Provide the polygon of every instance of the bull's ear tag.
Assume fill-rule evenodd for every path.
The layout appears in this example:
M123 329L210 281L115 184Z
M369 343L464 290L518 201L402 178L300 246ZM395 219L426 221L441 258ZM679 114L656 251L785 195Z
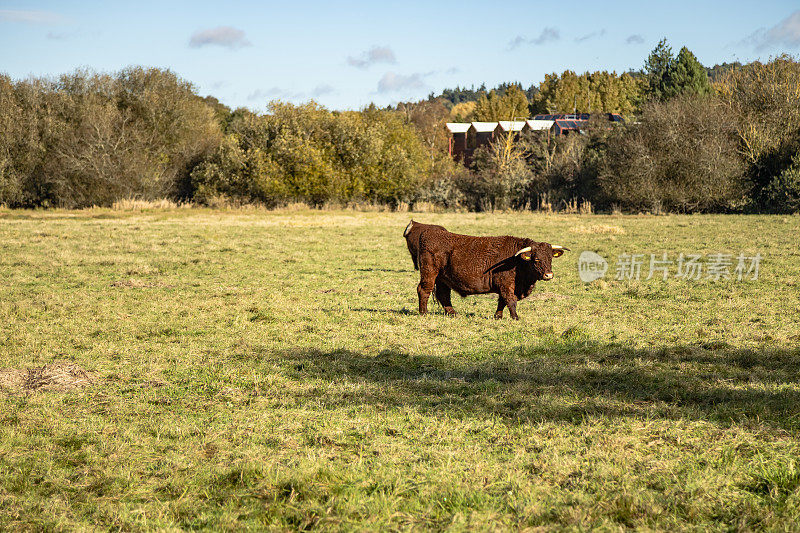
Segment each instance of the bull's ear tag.
M530 261L531 257L529 254L523 254L519 256L526 261Z
M564 251L559 249L554 249L553 254L554 257L560 257L562 254L563 256Z

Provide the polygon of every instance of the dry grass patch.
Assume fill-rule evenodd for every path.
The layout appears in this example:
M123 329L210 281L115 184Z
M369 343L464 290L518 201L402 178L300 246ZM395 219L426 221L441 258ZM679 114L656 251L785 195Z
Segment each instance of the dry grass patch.
M133 266L127 270L126 274L130 276L139 275L157 275L161 273L159 268L153 266L148 264L142 264Z
M172 209L180 207L182 206L173 201L165 198L156 200L144 200L131 198L115 201L112 205L112 210L117 211L141 211L151 209ZM183 204L187 207L191 206L188 204Z
M624 229L618 226L603 224L595 224L587 226L575 226L570 228L570 232L583 235L588 234L613 234L622 235L626 233Z
M93 376L78 365L64 362L56 362L44 366L25 369L0 369L0 387L14 391L63 390L70 390L85 387L91 384L94 380Z
M133 278L123 280L119 280L111 283L111 286L117 288L125 287L126 288L149 288L166 287L170 287L169 285L159 282L147 281L139 279Z

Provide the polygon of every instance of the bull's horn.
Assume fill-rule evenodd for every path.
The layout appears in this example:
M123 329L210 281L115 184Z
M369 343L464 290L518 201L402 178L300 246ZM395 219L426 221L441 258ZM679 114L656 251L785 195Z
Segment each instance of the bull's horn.
M404 231L403 236L406 237L410 231L414 223L413 219L412 219L407 226Z
M551 245L552 249L555 250L571 251L571 249L558 245Z
M515 253L515 256L519 256L519 255L527 252L531 252L532 248L529 246L519 250L519 251Z

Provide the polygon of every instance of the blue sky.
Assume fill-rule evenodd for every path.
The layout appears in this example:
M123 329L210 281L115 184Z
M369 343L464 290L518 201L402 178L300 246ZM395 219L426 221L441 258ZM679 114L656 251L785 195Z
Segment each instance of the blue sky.
M0 71L16 78L56 75L82 66L110 72L133 64L169 68L196 85L200 95L212 94L230 106L263 110L270 99L300 102L313 98L330 109L358 109L372 102L381 105L419 98L448 87L518 81L527 86L541 81L545 73L604 69L622 71L639 67L661 37L668 38L675 51L685 44L706 65L736 60L747 61L783 53L800 54L800 6L797 1L749 2L742 1L602 2L502 2L471 1L221 2L12 1L0 0Z

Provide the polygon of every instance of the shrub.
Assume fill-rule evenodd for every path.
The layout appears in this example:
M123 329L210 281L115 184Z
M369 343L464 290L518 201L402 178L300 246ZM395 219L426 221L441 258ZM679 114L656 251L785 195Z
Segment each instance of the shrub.
M608 140L605 160L600 174L600 186L607 201L632 210L714 211L740 208L744 204L745 184L743 178L743 168L737 152L736 123L725 111L717 98L683 95L664 102L651 102L644 107L639 123L615 131Z
M425 182L416 193L411 206L415 207L417 203L429 203L449 209L457 209L465 206L465 197L458 184L466 177L470 175L470 171L459 162L453 160L448 157L437 157L434 162L430 177Z
M477 211L525 207L524 196L533 175L525 160L525 145L511 136L500 135L494 142L475 150L473 157L472 174L460 176L459 187L469 208Z
M169 71L136 67L111 75L79 70L55 79L32 79L13 83L5 76L0 81L0 119L4 133L0 146L0 201L19 206L49 206L80 207L94 205L111 205L114 200L131 197L154 198L176 196L194 164L220 141L220 128L213 111L195 94L192 86Z
M23 111L16 98L14 85L7 76L0 75L0 129L3 133L0 137L0 205L18 205L22 203L24 178L27 173L24 168L23 156L27 153L29 158L35 151L38 138L34 137L29 144L25 142L28 136L35 132L35 128L25 124L26 120Z
M286 201L301 201L317 207L330 203L368 202L395 206L402 202L414 201L441 163L442 158L428 148L412 126L406 123L400 113L370 109L360 112L331 112L312 102L299 106L275 101L270 104L269 113L262 116L246 113L232 119L229 129L231 134L212 156L198 165L192 173L192 185L197 199L202 202L221 195L242 201L255 201L271 205Z
M783 172L772 180L770 184L766 187L764 196L766 200L768 209L771 211L781 213L790 213L800 211L800 151L793 156L791 165L782 171Z
M275 207L284 201L287 196L285 184L278 167L259 147L246 151L242 149L240 141L236 134L227 136L214 153L196 167L191 174L192 183L194 188L194 200L207 205L219 197L225 197L238 202L258 202L270 207Z
M775 189L772 184L792 163L792 157L800 148L800 63L790 56L784 54L765 63L757 61L729 71L716 86L726 114L735 117L739 151L743 156L750 187L749 196L753 200L755 209L771 210L774 199Z

